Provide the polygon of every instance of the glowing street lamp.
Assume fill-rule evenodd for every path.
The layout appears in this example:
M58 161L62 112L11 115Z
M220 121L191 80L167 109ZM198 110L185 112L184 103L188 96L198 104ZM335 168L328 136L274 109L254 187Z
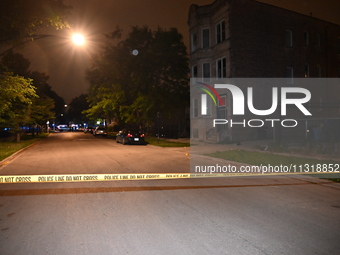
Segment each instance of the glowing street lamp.
M84 36L78 33L77 34L73 34L72 39L73 43L77 45L83 45L85 42L85 40Z

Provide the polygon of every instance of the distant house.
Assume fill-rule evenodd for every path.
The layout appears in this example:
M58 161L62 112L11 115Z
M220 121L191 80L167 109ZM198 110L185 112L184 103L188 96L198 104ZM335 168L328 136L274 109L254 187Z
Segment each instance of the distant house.
M340 77L340 26L315 18L252 0L216 0L212 4L203 6L191 5L189 12L188 22L190 34L190 59L191 77L199 80L208 84L224 79L245 78L284 78L294 84L294 79L301 78L324 78L329 77L336 78ZM210 108L211 114L203 116L200 113L200 91L196 90L191 99L192 116L191 120L192 130L192 138L205 141L217 142L235 140L239 141L252 139L263 138L262 130L251 128L232 128L228 126L216 128L206 127L202 120L214 116L227 120L231 118L232 104L230 94L221 95L225 103ZM332 93L324 94L325 87L319 87L319 92L314 89L312 99L309 103L309 107L327 108L327 103L332 102L332 107L328 107L327 117L324 110L313 111L313 118L340 118L340 107L333 102L339 101L339 94ZM275 136L275 130L265 128L266 138Z

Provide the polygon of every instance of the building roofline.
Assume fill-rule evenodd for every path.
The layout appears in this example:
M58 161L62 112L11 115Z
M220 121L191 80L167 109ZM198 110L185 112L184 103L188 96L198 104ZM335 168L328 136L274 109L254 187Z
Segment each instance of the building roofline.
M245 1L253 2L260 5L270 6L268 7L279 9L288 12L296 14L302 16L307 17L311 19L317 20L322 22L327 23L331 25L338 26L340 27L340 24L335 23L318 18L311 15L308 15L304 14L294 11L284 8L266 3L260 2L257 0L242 0ZM200 6L196 4L192 4L189 9L189 15L193 8L198 8L202 7L206 8L211 7L215 4L220 1L227 1L229 2L234 0L216 0L211 3L206 5L202 5ZM189 19L188 17L188 21L189 23Z
M295 11L290 10L285 8L273 5L266 3L260 2L257 0L244 0L247 1L252 1L257 3L263 5L269 6L274 8L279 9L292 13L302 16L307 17L320 21L331 24L331 25L340 26L340 24L338 24L315 17L311 15L302 14L302 13ZM218 1L220 0L216 0L214 1ZM311 13L312 15L312 12Z

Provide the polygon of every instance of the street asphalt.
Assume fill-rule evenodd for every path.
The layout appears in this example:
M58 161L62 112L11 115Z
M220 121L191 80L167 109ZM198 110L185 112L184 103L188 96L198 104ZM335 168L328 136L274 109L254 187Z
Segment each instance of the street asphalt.
M261 177L235 177L200 179L113 181L101 182L0 184L0 255L85 254L105 255L110 254L321 254L340 254L340 186L331 182L303 176L274 176L265 178ZM17 155L6 164L0 167L0 175L115 173L178 173L189 172L190 161L189 148L161 148L149 145L141 146L116 144L113 139L95 138L89 134L66 132L52 135ZM215 160L203 157L198 160L208 164Z

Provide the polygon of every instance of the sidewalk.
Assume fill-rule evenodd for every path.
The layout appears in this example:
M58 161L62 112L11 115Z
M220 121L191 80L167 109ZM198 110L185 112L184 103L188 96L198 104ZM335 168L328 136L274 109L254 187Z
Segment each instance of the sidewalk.
M309 158L313 159L326 160L340 161L340 155L334 155L328 156L325 154L307 154L299 153L295 151L287 152L278 152L270 150L271 142L270 140L259 140L257 141L246 141L239 144L216 144L204 142L196 141L191 141L191 153L196 154L208 154L218 152L234 150L243 150L260 152L264 153L268 153L292 157Z

